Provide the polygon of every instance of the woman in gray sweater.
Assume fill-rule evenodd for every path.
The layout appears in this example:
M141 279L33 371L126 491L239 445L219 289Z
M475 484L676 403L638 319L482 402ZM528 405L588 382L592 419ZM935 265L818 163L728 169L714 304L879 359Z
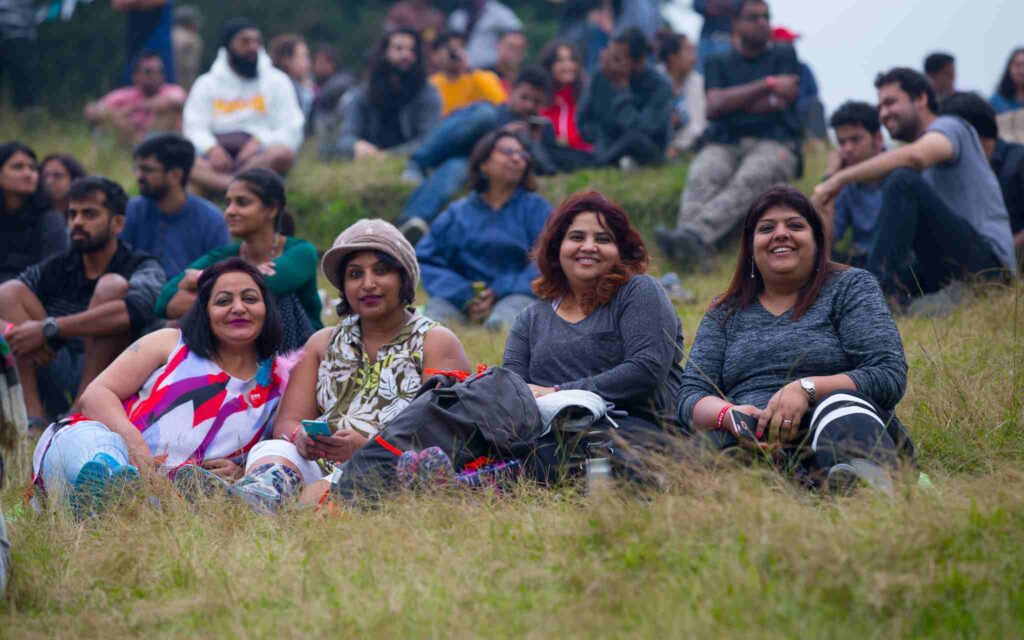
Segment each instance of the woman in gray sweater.
M503 361L504 366L524 377L538 397L558 390L579 389L591 391L653 428L674 424L674 410L682 374L683 337L681 324L664 290L646 271L649 258L642 240L621 208L596 191L572 196L550 215L534 249L540 276L533 285L539 299L519 314L509 335Z
M753 203L746 217L737 266L728 290L715 299L699 327L685 372L678 408L679 421L693 433L706 432L709 441L722 448L742 445L752 449L781 450L812 480L845 488L861 480L881 487L889 484L887 469L897 463L901 450L913 454L908 437L891 413L905 392L907 368L901 338L876 280L867 272L831 262L822 220L807 199L793 188L772 186ZM750 432L734 422L731 409L757 419Z

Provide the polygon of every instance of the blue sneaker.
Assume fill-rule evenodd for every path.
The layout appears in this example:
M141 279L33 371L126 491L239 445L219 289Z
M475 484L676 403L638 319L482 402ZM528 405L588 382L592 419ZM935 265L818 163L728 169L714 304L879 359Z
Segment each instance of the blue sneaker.
M138 485L139 477L138 469L131 465L122 465L107 453L99 453L83 465L76 477L69 497L73 513L79 518L100 513L110 499L119 498Z

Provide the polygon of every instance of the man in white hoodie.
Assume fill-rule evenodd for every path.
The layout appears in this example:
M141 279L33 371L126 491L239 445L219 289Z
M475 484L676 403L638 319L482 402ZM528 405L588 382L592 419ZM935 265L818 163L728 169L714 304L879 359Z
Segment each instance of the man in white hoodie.
M235 174L248 168L267 167L283 175L291 168L303 139L304 118L291 81L286 74L275 68L262 47L262 36L254 22L243 18L234 18L225 23L221 48L210 70L196 80L185 104L183 118L183 134L195 145L198 154L192 173L192 182L201 189L224 192Z

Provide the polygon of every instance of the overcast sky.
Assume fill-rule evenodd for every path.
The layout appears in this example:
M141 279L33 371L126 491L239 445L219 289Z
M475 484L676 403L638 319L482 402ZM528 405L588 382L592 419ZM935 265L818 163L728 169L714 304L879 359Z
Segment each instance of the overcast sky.
M799 57L813 68L829 115L843 100L854 98L875 101L873 79L878 71L894 66L907 66L920 69L925 55L936 50L948 51L956 57L958 75L957 88L963 90L976 90L987 98L994 89L1010 51L1017 46L1024 46L1024 0L770 0L773 25L787 27L803 35L796 45ZM666 11L666 15L683 33L696 37L702 18L689 10L690 0L676 0Z

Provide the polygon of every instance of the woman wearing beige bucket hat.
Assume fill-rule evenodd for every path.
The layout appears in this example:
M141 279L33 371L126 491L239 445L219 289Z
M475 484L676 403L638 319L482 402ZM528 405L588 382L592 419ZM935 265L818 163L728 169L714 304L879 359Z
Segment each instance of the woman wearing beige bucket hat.
M340 291L339 325L318 331L307 341L302 357L293 370L275 422L273 439L258 443L249 454L245 478L232 486L195 468L190 475L203 491L226 490L263 509L274 509L306 485L304 496L315 502L327 491L329 475L409 404L420 386L424 369L470 370L470 362L458 338L452 332L411 308L420 271L413 247L391 223L377 219L363 219L342 232L320 262L324 276ZM304 420L325 423L330 435L309 435L323 425L303 425Z

